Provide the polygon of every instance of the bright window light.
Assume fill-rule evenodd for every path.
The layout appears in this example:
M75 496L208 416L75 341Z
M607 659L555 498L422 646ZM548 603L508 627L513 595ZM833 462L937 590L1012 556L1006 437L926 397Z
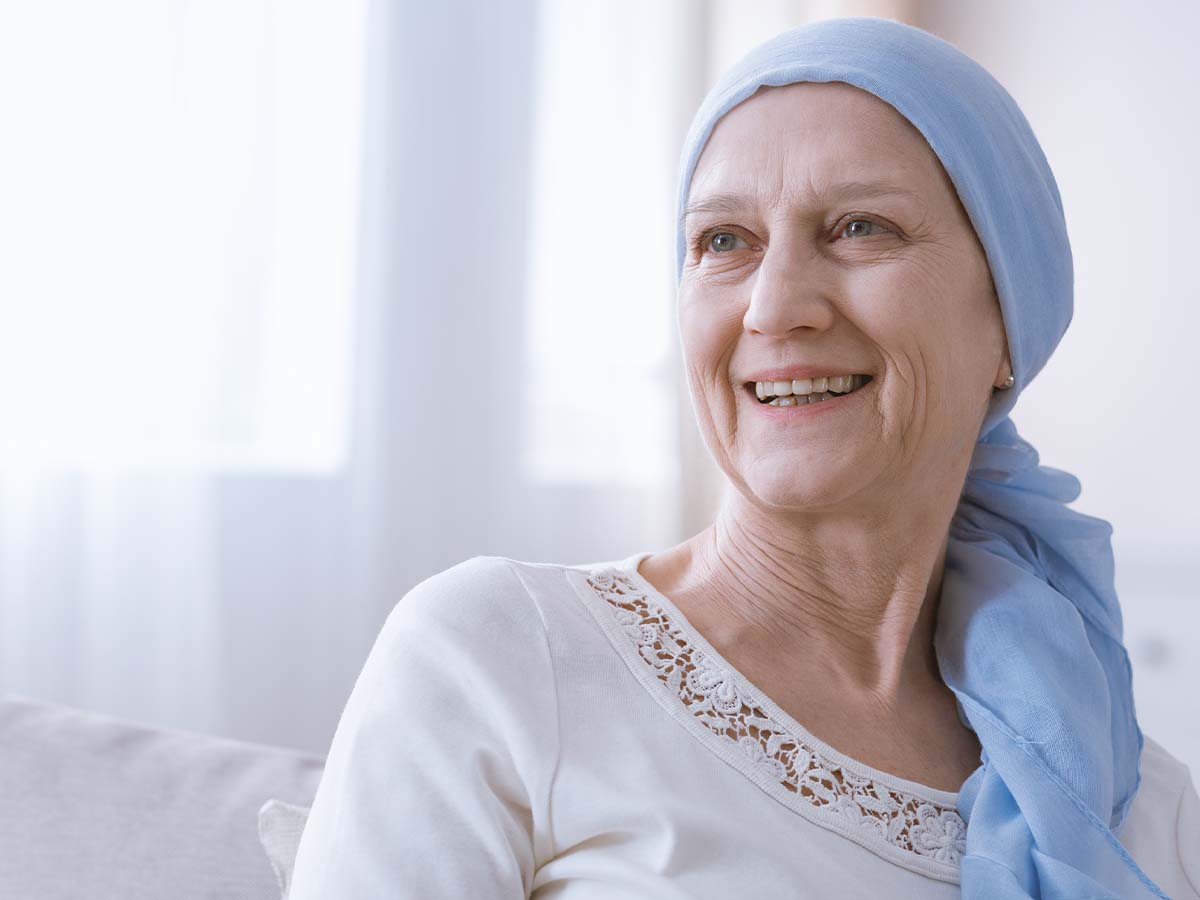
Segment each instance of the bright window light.
M663 74L672 64L659 39L665 28L653 19L673 14L666 8L544 0L540 7L535 122L528 331L530 404L523 459L526 476L537 482L668 485L679 476L673 461L678 418L671 374L673 270L672 191L678 136L674 131L674 99L664 94L672 81Z
M360 124L364 75L364 0L334 4L262 0L61 2L6 4L0 12L0 103L6 134L0 157L0 468L54 469L161 468L335 471L346 460L357 221Z

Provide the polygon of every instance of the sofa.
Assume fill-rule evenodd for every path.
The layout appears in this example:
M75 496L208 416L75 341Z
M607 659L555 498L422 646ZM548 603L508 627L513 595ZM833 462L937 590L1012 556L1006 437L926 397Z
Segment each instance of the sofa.
M7 695L0 700L0 898L12 900L277 900L285 894L296 845L322 772L323 759L298 752L209 736L147 727L80 710Z

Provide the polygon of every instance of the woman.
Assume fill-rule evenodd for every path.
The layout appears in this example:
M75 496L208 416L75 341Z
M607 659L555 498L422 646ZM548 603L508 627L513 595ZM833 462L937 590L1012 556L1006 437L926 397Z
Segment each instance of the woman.
M1138 729L1106 523L1068 509L1080 486L1069 474L1041 466L1008 417L1018 394L1045 364L1072 316L1072 263L1057 186L1030 128L1011 98L982 68L938 37L886 19L829 20L786 32L751 52L709 92L684 146L680 188L678 317L693 406L707 444L730 484L715 523L674 549L575 567L478 556L420 583L393 610L347 704L300 849L291 900L381 897L727 898L732 896L945 898L1200 897L1200 803L1186 767Z

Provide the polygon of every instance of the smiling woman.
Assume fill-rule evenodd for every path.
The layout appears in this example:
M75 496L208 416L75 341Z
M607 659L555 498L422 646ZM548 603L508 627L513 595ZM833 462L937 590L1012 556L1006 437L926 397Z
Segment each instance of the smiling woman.
M291 900L335 897L723 898L747 894L910 898L1200 898L1200 802L1186 767L1141 731L1135 715L1107 522L1070 510L1080 485L1069 473L1042 467L1008 416L1019 394L1045 364L1072 318L1072 256L1054 176L1016 103L988 73L944 40L887 19L829 19L783 33L753 51L720 79L698 111L682 153L677 225L678 323L692 405L703 437L728 486L714 523L674 548L576 566L478 556L424 581L394 609L347 706L301 846Z
M847 532L810 518L802 533L775 534L774 542L793 548L842 546L841 558L871 561L860 573L910 571L923 599L934 561L912 547L939 547L957 499L990 398L990 386L1003 384L1011 371L1002 317L983 249L945 171L921 134L888 103L856 87L838 81L762 88L718 120L695 167L685 221L690 246L680 280L678 315L688 377L700 428L718 464L738 489L724 513L740 523L756 517L760 507L840 508L843 522L880 522L870 547L859 546L857 523ZM762 410L742 386L768 381L777 383L770 394L784 394L782 383L796 381L791 394L809 393L801 379L848 374L870 378L869 389L831 403ZM898 710L899 665L908 639L898 642L896 659L883 661L874 635L863 642L888 685L871 684L864 700ZM832 647L806 636L811 666L846 665L842 636L830 635ZM910 522L885 511L916 504L944 511L923 523L930 533L918 537ZM889 601L863 584L844 584L845 603L861 611L873 593L881 611ZM826 677L828 695L857 696L863 689ZM796 569L819 583L822 566L796 560ZM813 671L786 676L811 684ZM782 423L794 423L796 431L780 432Z

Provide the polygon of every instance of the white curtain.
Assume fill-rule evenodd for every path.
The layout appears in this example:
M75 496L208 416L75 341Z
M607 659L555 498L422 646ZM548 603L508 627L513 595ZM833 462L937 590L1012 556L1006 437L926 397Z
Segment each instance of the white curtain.
M118 1L101 8L78 2L5 10L0 24L3 112L22 140L4 149L0 227L17 263L0 271L0 416L0 690L156 723L322 751L383 617L415 582L477 553L569 562L609 558L678 539L680 410L672 406L670 228L674 155L702 86L692 34L701 17L683 1L637 14L596 7L591 23L570 19L569 4L524 2L216 3ZM623 178L609 160L574 156L605 134L628 171L646 170L623 196L643 221L636 256L603 287L546 265L542 246L568 260L621 237L600 219L579 216L581 185L602 200ZM630 83L596 81L557 52L567 40L582 49L580 25L604 28L591 57ZM630 84L652 85L635 117L621 117ZM573 99L546 93L553 82L577 91Z
M0 679L0 689L166 724L235 733L237 636L243 609L257 608L255 535L273 530L278 511L261 509L229 522L234 484L297 485L293 501L344 473L349 458L351 346L357 261L366 10L363 4L116 0L106 4L59 2L6 6L0 13L0 104L7 132L0 158L0 242L6 249L0 276ZM260 659L294 666L264 641Z

